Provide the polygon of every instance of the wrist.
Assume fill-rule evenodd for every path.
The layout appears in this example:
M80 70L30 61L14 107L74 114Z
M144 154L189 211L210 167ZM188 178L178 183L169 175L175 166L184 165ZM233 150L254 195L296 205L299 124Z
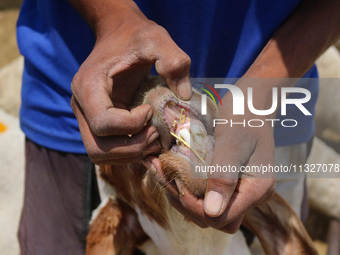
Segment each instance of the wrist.
M285 62L287 60L282 57L282 50L279 46L276 40L272 38L263 49L254 62L249 68L243 76L245 78L287 78L292 77Z
M266 78L241 78L236 85L242 92L244 96L245 114L253 115L258 113L257 117L274 118L276 117L276 112L280 106L281 100L281 87L291 86L287 83L292 83L293 79Z
M140 10L134 1L128 0L118 0L114 1L100 0L95 1L95 3L91 0L82 0L78 1L74 0L68 0L82 16L85 20L90 26L98 38L104 37L116 31L120 31L123 26L125 30L130 28L129 24L139 24L149 20L145 16Z
M93 29L98 39L103 38L114 33L120 36L124 33L131 31L137 26L142 26L147 23L151 23L139 9L137 5L132 1L123 1L123 4L118 4L110 10L105 11L105 13L93 23Z

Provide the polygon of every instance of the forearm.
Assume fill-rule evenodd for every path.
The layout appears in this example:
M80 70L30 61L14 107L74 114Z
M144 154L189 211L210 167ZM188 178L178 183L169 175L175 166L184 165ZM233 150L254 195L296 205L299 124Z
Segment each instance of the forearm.
M139 9L135 2L130 0L117 0L113 1L107 0L68 0L75 8L84 18L91 27L98 37L105 35L108 32L117 31L122 24L129 22L134 22L135 24L141 21L146 21L147 19L144 15Z
M301 4L286 21L276 32L267 44L253 64L246 73L244 77L265 78L263 77L276 78L297 78L303 76L307 70L311 67L316 59L330 46L337 41L340 35L340 1L334 0L304 0Z

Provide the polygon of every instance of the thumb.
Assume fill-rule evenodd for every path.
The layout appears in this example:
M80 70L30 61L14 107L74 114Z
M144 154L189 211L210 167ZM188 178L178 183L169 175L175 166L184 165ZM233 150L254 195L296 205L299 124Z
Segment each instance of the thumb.
M219 178L209 178L207 182L207 189L204 200L204 210L207 215L211 217L217 217L221 215L226 209L231 199L237 185L238 181L238 177L236 172L236 176L232 176L227 178L223 177Z
M221 215L226 209L232 198L236 187L238 182L240 162L240 150L225 149L225 144L232 144L230 143L223 143L224 139L216 139L216 142L211 167L215 166L214 171L210 172L207 182L207 187L205 196L204 201L204 210L207 215L211 217L217 217ZM229 163L226 166L225 162Z

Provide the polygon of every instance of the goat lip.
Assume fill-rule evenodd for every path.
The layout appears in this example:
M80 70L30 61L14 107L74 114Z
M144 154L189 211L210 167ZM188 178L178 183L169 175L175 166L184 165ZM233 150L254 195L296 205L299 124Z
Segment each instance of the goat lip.
M161 108L161 111L162 117L166 125L169 130L174 132L175 131L173 127L174 120L179 121L180 121L179 116L181 110L184 109L185 113L184 111L185 116L191 118L199 120L198 114L196 110L192 107L190 107L190 101L186 102L184 101L180 101L175 98L169 98L169 99L165 101Z
M171 151L182 155L188 160L196 164L204 164L205 160L198 154L207 154L204 152L200 152L200 153L196 151L197 145L201 151L203 145L199 145L198 141L196 136L207 135L205 127L202 121L197 117L196 110L190 108L190 102L184 102L180 101L175 98L170 98L162 105L161 109L161 113L165 124L168 130L174 137L171 138ZM194 140L191 143L191 137ZM192 124L193 129L190 128ZM201 140L204 142L206 140Z

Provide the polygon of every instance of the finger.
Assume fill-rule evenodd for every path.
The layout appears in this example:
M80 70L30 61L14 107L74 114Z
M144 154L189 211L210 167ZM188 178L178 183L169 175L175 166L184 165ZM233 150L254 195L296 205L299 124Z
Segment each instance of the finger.
M184 215L184 217L188 220L190 220L200 227L202 228L206 228L212 226L213 228L213 225L209 225L208 223L204 222L204 218L202 219L201 219L194 214L193 214L185 208L183 206L179 200L169 195L168 194L168 199L172 206L176 208L180 213ZM237 219L222 227L218 229L226 233L232 234L236 233L239 229L242 223L244 216L245 215L240 215Z
M220 228L225 227L224 232L232 232L239 227L239 225L230 223L229 227L225 225L230 221L226 221L227 214L222 215L219 217L210 217L205 213L202 199L199 199L186 190L185 187L180 187L183 185L173 185L173 183L167 183L167 181L164 177L160 163L158 159L154 156L150 156L145 159L144 163L148 169L150 169L162 185L163 184L167 189L168 195L173 198L173 205L183 214L187 217L191 218L197 224L201 226L206 225L219 229Z
M106 154L101 157L100 158L100 162L95 164L101 165L105 165L109 164L113 165L118 164L118 165L122 164L135 163L140 163L142 159L148 155L153 154L159 152L160 148L160 144L159 141L156 141L147 146L147 147L143 152L142 154L125 154L122 156L117 156L116 154L112 156Z
M167 197L172 206L182 214L186 219L191 221L195 223L197 225L202 228L206 228L209 227L208 225L198 218L192 214L187 210L182 205L179 200L170 195L167 195Z
M136 135L131 137L125 136L112 136L104 138L102 137L94 137L94 139L89 141L86 147L88 152L89 156L94 163L101 164L118 164L127 162L128 163L139 162L148 155L155 153L159 151L161 147L160 142L156 140L147 145L148 141L145 142L145 137L150 135L153 131L150 127L146 127L146 128ZM149 140L157 139L158 133L156 132L151 135Z
M218 178L208 179L207 191L205 196L204 203L204 209L206 214L211 217L218 217L224 212L228 205L236 187L238 180L237 176L236 178Z
M208 176L207 187L204 202L204 210L207 215L211 217L217 217L221 215L226 209L229 203L238 182L238 169L239 171L241 153L240 150L231 149L225 148L225 144L231 144L229 143L222 143L217 139L214 151L214 155L212 163L212 166L220 166L220 169L225 169L228 171L222 172L217 171ZM228 166L227 164L223 162L227 162Z
M256 172L253 174L250 173L242 175L242 177L238 183L233 196L228 206L227 211L226 219L229 221L233 221L238 218L240 214L246 213L250 208L255 207L259 205L268 199L274 194L275 190L275 174L269 173L265 175ZM259 144L249 159L246 165L250 169L254 166L272 164L273 158L271 148L270 150L271 145L267 144Z
M123 109L115 108L109 95L113 92L108 87L112 86L112 84L108 84L113 81L108 79L106 75L97 75L95 83L92 79L76 78L80 76L75 76L72 82L72 89L73 95L71 102L72 109L77 108L82 111L91 129L95 135L99 136L118 135L137 134L152 117L152 109L150 105L142 105L135 108L130 111ZM100 86L97 84L103 84Z
M175 53L171 53L167 56L162 55L155 63L156 70L161 77L175 94L178 98L185 100L189 100L191 96L191 84L189 76L190 64L190 58L183 52L177 52Z
M157 157L151 155L151 156L146 157L142 162L147 169L150 170L160 184L165 187L168 193L174 197L178 197L179 195L179 191L176 186L172 183L174 182L169 182L166 178L162 169L162 167L160 161Z
M196 197L189 192L182 186L178 187L178 182L177 187L168 183L163 183L166 182L165 178L159 176L163 176L162 170L158 159L153 156L149 156L144 162L148 169L154 168L152 171L156 171L156 175L160 182L165 185L167 189L168 199L172 198L170 202L172 203L174 207L186 217L192 220L193 222L202 227L210 226L215 228L220 229L225 232L233 232L240 226L236 224L226 220L227 215L225 214L218 217L209 217L205 212L203 206L203 200ZM221 228L225 227L225 229Z
M232 234L236 233L239 229L242 223L244 216L244 214L243 214L233 221L220 229L220 230L229 234Z
M150 170L153 175L156 175L157 174L157 170L155 166L155 164L157 165L157 163L154 162L157 161L157 157L153 156L149 156L147 157L143 160L142 161L143 165L149 170ZM158 165L159 165L158 167L158 171L161 171L160 162Z
M259 205L268 199L274 194L275 190L275 182L268 178L262 179L251 178L241 179L237 188L237 195L233 198L228 207L228 212L226 216L226 221L230 222L234 221L241 215L246 213L250 209Z
M74 111L78 121L81 135L86 149L89 156L93 162L98 164L107 163L115 163L124 162L121 160L130 160L134 162L142 159L146 156L160 150L159 135L155 127L151 126L146 126L142 131L135 135L129 136L128 135L122 136L105 136L107 137L96 136L91 130L79 108L75 107Z
M184 100L189 100L191 96L191 87L189 71L190 71L191 60L189 56L182 50L178 46L172 39L168 33L164 28L158 26L154 28L156 29L156 33L150 32L151 40L148 40L148 44L143 47L143 52L141 52L142 58L149 59L152 55L152 61L155 65L156 70L157 72L175 94L175 95Z

